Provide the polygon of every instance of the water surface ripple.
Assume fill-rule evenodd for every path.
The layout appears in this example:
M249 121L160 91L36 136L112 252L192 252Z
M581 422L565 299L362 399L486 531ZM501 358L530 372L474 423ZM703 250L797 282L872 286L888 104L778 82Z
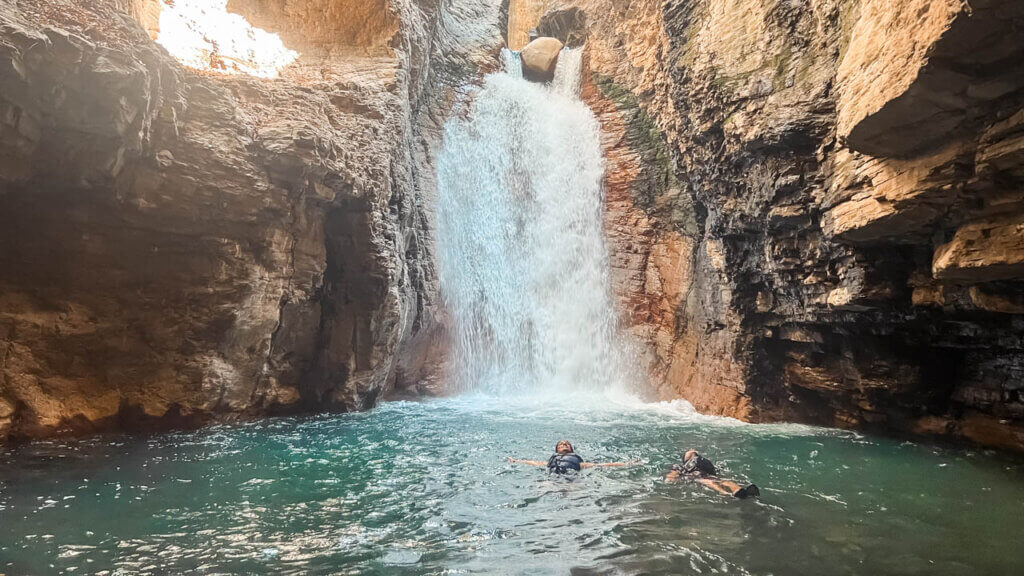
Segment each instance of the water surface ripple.
M1020 462L988 454L864 437L852 433L790 425L748 425L694 414L685 404L629 405L568 398L538 402L477 396L422 403L389 403L367 413L300 419L283 419L142 438L104 437L80 441L40 442L0 452L0 573L15 574L771 574L1021 574L1024 568L1019 535L1024 532L1024 469ZM757 481L764 493L759 502L722 498L690 484L671 485L658 477L690 445L702 449L730 476ZM643 461L632 468L588 470L573 480L549 477L544 470L506 463L505 455L543 459L562 436L573 440L584 458Z

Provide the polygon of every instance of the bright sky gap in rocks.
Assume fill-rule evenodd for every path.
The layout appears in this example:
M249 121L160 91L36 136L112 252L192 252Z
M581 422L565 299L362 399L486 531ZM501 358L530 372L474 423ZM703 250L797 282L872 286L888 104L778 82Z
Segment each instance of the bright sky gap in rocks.
M160 31L157 41L171 54L186 66L200 70L207 70L229 74L246 74L263 78L275 78L283 68L297 59L299 54L285 46L278 35L253 27L241 15L229 13L226 8L227 0L165 0L159 23Z

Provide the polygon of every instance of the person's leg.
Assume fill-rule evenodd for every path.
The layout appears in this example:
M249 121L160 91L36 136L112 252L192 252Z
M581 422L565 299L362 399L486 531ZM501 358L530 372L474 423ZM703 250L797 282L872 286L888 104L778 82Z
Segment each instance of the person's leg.
M745 498L749 496L759 496L760 492L757 486L752 484L744 488L732 481L704 478L699 478L698 481L707 486L724 495L735 496L739 498Z
M698 482L724 495L732 495L736 490L730 490L724 485L726 483L707 478L698 478ZM735 489L739 489L738 485Z
M736 493L741 487L734 482L725 480L720 481L720 483L724 488L728 489L730 494Z

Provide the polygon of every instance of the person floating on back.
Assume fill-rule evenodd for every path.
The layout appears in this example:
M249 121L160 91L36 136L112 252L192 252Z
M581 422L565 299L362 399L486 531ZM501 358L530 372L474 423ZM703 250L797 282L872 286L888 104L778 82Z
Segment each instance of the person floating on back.
M731 495L738 498L745 498L749 496L760 496L759 488L754 483L743 488L734 482L718 478L717 471L712 462L702 456L696 450L690 449L684 455L683 465L675 464L665 477L665 481L676 481L684 478L694 480L724 495Z
M509 462L525 464L532 466L547 467L550 474L565 474L571 471L579 471L584 468L599 467L619 467L628 465L628 463L620 462L598 463L586 462L574 452L573 446L566 440L559 440L555 447L555 453L549 458L547 462L512 458L506 457Z

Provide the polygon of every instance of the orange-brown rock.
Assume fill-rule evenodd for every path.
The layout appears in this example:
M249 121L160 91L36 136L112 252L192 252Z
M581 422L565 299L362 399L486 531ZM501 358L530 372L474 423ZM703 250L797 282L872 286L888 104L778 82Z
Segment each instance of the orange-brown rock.
M508 0L507 17L507 44L509 49L518 51L523 49L531 40L530 31L537 26L538 22L552 0Z
M341 58L354 52L365 54L385 54L389 52L388 45L396 36L402 23L399 17L400 8L389 6L388 0L228 0L228 9L242 15L255 26L279 32L286 44L307 55L332 56Z
M929 52L949 29L964 7L960 0L905 0L895 3L884 0L863 0L856 9L859 13L851 29L845 55L839 63L836 75L840 90L837 126L839 137L850 141L853 149L872 153L876 147L887 151L914 146L898 140L918 138L918 130L949 129L949 125L937 126L921 126L926 122L943 123L942 103L930 101L928 92L919 90L915 83L928 63Z
M900 156L915 155L961 136L976 132L986 121L976 113L979 109L994 106L1024 87L1019 60L1019 31L1016 27L1022 9L1017 3L998 0L969 4L955 0L902 0L896 3L885 0L862 0L858 9L859 13L837 73L838 99L838 136L853 150L878 156Z
M920 236L929 234L938 220L943 217L955 202L966 175L960 172L962 166L969 162L974 149L958 141L934 152L910 160L866 157L843 150L836 152L830 202L834 205L822 216L823 232L853 242L873 242L881 240L898 243L921 241Z
M1004 419L996 418L990 415L976 412L971 412L963 418L959 425L959 434L978 444L1002 449L1020 451L1020 445L1024 442L1024 428L1017 423Z
M1019 286L1011 288L1004 286L988 284L970 286L968 293L972 304L979 309L1004 314L1024 314L1024 289Z
M971 222L957 229L951 241L941 246L936 250L932 266L933 272L937 278L973 282L1014 279L1024 277L1024 214L1010 214L1006 216Z

